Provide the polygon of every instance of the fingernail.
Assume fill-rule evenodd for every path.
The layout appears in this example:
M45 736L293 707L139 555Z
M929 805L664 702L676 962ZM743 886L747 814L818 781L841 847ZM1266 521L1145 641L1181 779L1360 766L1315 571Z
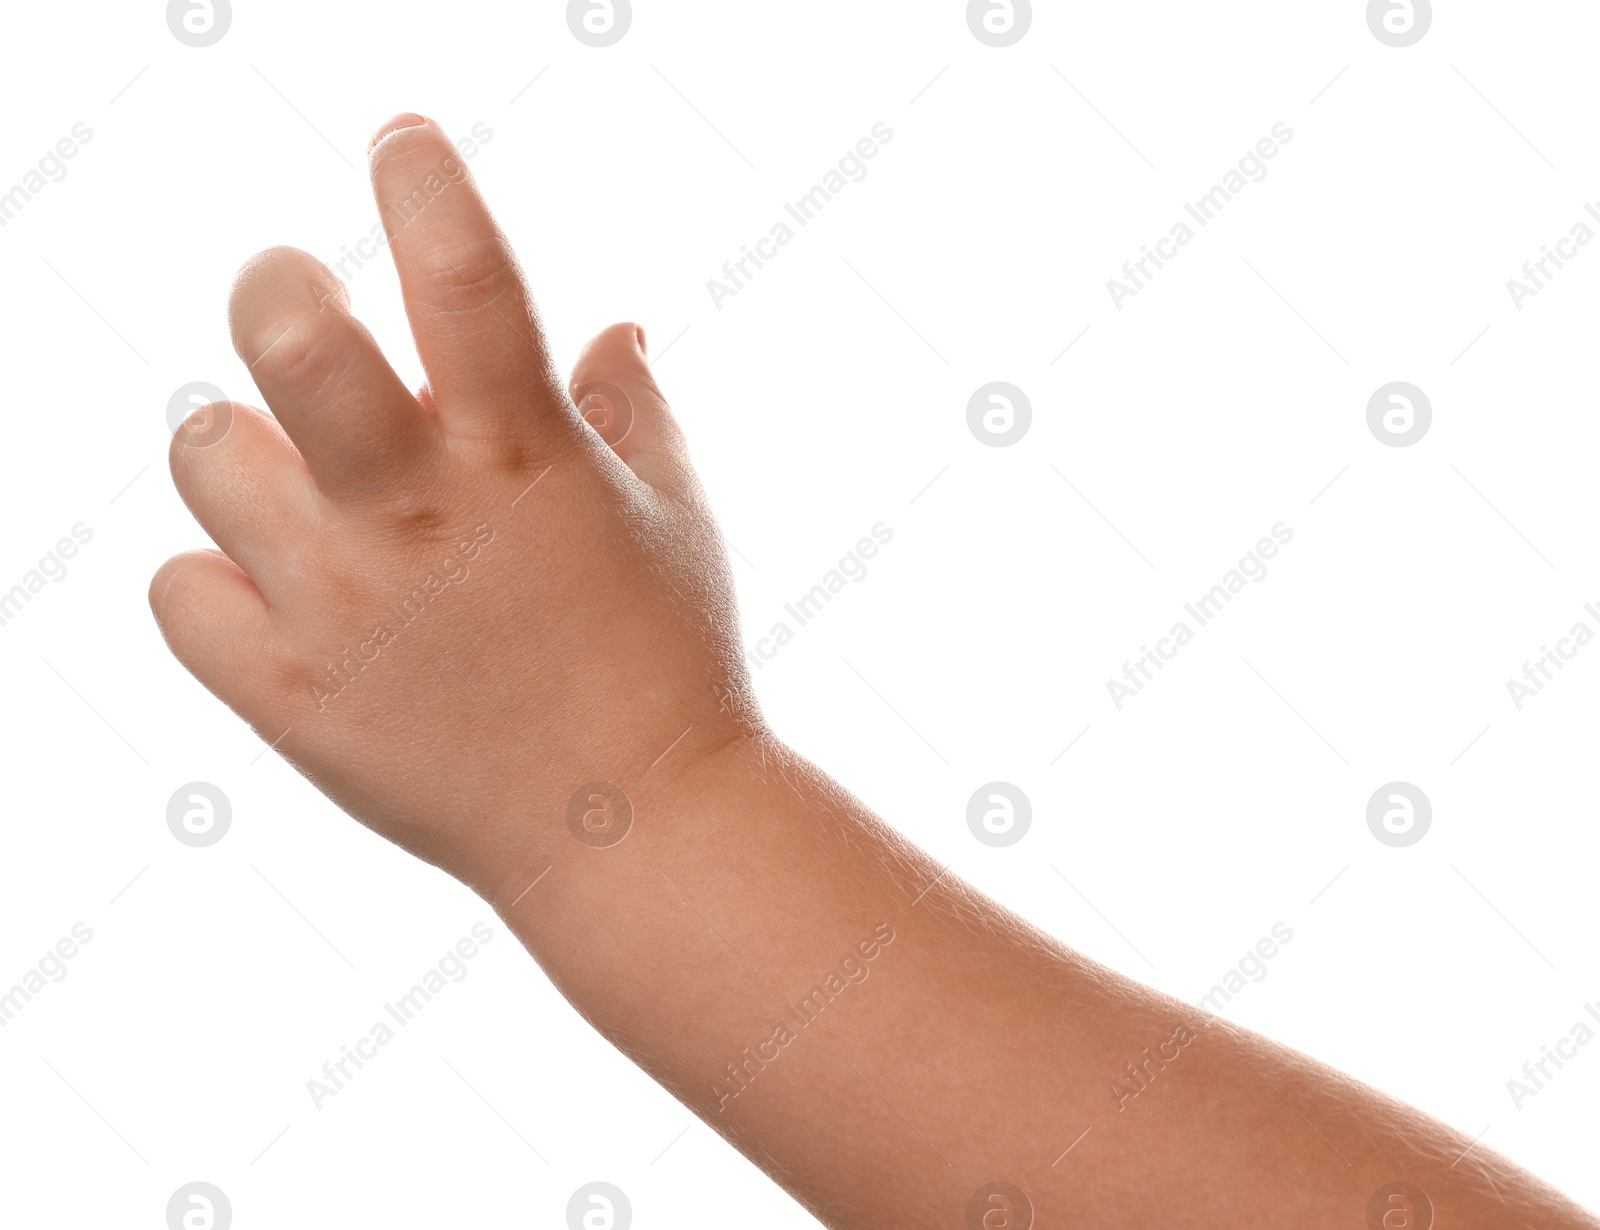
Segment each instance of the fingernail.
M641 353L648 354L645 331L642 326L635 325L636 337L637 344Z
M425 117L412 113L399 113L380 126L373 135L369 143L369 151L385 138L395 132L407 128L421 126L428 122Z

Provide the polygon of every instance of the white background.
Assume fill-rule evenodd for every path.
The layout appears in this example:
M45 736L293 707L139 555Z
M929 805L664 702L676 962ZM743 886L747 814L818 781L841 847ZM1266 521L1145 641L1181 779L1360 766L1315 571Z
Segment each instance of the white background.
M1015 47L983 46L954 0L790 5L640 0L626 38L600 51L572 37L561 4L238 3L227 37L201 50L172 37L160 3L9 7L0 191L83 121L94 138L0 233L0 325L7 391L0 590L15 584L79 521L94 538L1 632L9 820L0 872L0 989L82 921L95 937L0 1034L5 1204L18 1224L160 1226L172 1190L200 1178L228 1192L238 1225L558 1225L578 1184L605 1178L630 1194L637 1226L813 1226L806 1213L584 1026L480 901L344 818L175 664L149 618L144 587L162 558L203 541L166 477L167 399L191 380L259 401L228 341L223 310L232 272L258 248L289 242L332 261L375 221L362 160L371 128L401 108L494 133L470 164L517 244L563 356L613 319L641 320L731 544L751 640L881 520L894 540L756 679L776 729L957 872L1094 958L1193 1002L1280 920L1295 937L1225 1013L1420 1106L1595 1206L1596 1045L1517 1110L1505 1084L1596 1002L1594 710L1600 647L1588 648L1519 712L1505 685L1600 599L1592 539L1597 245L1517 310L1505 285L1600 200L1592 114L1594 5L1450 3L1415 47L1393 50L1369 33L1362 3L1046 4ZM496 932L469 972L319 1112L304 1085L479 920ZM1295 537L1248 590L1119 712L1105 685L1279 521ZM895 132L869 170L720 311L705 285L881 120ZM1280 121L1295 138L1147 289L1117 310L1105 285ZM991 850L966 829L968 796L996 778L1028 792L1035 819L1021 844ZM1394 850L1367 831L1368 796L1397 778L1426 791L1435 819L1421 843ZM181 846L165 826L168 797L194 779L228 793L234 825L213 848ZM1028 392L1034 423L1016 446L986 448L965 424L972 390L1001 379ZM1366 426L1368 396L1394 379L1425 389L1435 420L1418 445L1388 448ZM355 306L417 383L394 277L384 257L351 278Z

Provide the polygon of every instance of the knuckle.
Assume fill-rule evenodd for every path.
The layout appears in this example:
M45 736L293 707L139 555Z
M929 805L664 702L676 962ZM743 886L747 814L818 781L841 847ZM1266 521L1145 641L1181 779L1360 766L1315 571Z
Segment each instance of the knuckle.
M274 328L256 331L252 337L256 353L249 365L258 376L283 385L310 386L321 384L338 367L344 349L319 315L301 312L278 322Z
M383 502L382 515L389 532L399 540L406 542L430 542L441 541L450 537L459 519L443 499L430 490L403 486L393 491Z
M521 289L521 274L509 245L503 237L497 235L467 240L440 247L428 253L420 278L431 309L443 313L477 310L486 304L495 305L502 299L516 295Z

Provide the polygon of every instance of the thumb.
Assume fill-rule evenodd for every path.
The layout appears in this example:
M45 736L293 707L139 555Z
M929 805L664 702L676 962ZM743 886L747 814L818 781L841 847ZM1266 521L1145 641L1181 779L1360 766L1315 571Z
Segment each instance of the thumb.
M635 474L648 484L671 496L692 496L698 489L688 458L685 439L655 381L646 356L643 327L631 323L620 323L607 327L587 343L574 366L568 391L580 414Z

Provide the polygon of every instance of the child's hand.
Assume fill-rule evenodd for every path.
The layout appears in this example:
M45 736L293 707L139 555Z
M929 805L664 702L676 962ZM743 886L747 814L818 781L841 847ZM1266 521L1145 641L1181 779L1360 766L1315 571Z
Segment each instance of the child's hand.
M570 400L554 370L515 263L442 132L404 116L379 131L372 173L428 383L419 399L399 383L328 271L302 253L277 248L247 266L230 305L235 343L274 412L211 406L176 434L171 463L185 500L225 552L180 555L154 578L151 603L176 654L346 810L482 891L584 1017L831 1227L1027 1225L1345 1228L1393 1211L1397 1183L1437 1224L1600 1228L1600 1222L1478 1143L1299 1055L1094 965L967 886L762 729L740 658L730 580L718 536L633 325L606 330L579 358ZM651 820L613 851L625 806L617 787Z
M742 663L726 558L676 425L645 361L642 329L618 324L589 343L564 389L513 255L443 131L416 116L400 116L381 129L371 154L372 178L428 383L417 397L400 382L369 333L349 314L347 290L320 262L292 248L274 248L249 261L234 286L229 311L233 339L272 413L233 403L200 410L173 438L170 467L186 504L224 552L190 552L166 562L151 583L151 606L174 653L204 683L348 812L491 897L550 845L576 791L603 780L634 794L657 789L693 759L737 741L759 724Z

